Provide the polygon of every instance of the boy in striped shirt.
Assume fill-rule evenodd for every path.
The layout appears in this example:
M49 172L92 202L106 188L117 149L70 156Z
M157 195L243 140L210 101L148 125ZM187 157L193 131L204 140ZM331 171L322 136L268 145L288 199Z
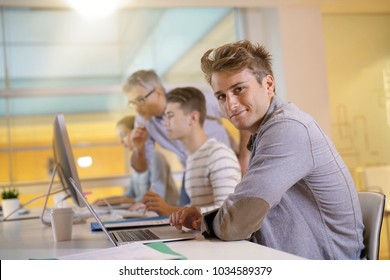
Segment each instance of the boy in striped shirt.
M203 126L206 116L206 109L205 98L202 92L193 87L175 88L167 94L167 103L164 124L167 130L168 137L172 140L180 140L188 151L185 174L185 189L190 198L190 205L197 207L201 214L219 208L225 199L229 194L234 192L235 187L241 179L241 171L239 163L234 152L224 144L212 138L208 139L204 131ZM148 210L157 212L160 215L168 215L183 208L168 204L157 194L151 191L145 194L144 198L144 202Z

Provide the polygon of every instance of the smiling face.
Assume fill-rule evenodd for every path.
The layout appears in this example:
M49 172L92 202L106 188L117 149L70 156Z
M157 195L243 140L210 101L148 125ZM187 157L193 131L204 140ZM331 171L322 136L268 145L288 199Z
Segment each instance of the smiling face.
M268 75L262 79L261 84L256 80L256 78L247 67L243 70L238 72L213 72L211 79L211 85L214 91L220 107L235 127L240 130L246 130L254 134L258 129L269 107L274 95L274 80L272 76Z

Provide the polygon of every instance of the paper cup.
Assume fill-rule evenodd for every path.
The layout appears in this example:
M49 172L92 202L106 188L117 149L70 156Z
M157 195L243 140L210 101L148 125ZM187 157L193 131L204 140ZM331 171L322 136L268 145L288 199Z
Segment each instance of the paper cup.
M64 241L71 240L72 236L73 215L73 211L72 208L53 208L50 213L51 217L51 222L54 240L57 242L58 241Z

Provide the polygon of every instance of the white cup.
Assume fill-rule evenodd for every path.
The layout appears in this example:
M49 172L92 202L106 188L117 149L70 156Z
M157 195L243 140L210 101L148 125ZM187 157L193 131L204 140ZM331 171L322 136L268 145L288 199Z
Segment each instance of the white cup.
M56 241L62 241L71 240L72 236L73 214L73 209L68 207L69 208L53 208L50 213L51 219L51 223L54 239Z

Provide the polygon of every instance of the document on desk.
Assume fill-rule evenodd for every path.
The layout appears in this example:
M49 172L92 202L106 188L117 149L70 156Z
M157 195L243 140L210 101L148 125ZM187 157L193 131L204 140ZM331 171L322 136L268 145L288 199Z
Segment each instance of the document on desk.
M129 244L115 247L102 249L94 251L82 253L63 256L57 258L60 260L168 260L181 259L177 254L169 254L161 252L141 243L133 243Z

